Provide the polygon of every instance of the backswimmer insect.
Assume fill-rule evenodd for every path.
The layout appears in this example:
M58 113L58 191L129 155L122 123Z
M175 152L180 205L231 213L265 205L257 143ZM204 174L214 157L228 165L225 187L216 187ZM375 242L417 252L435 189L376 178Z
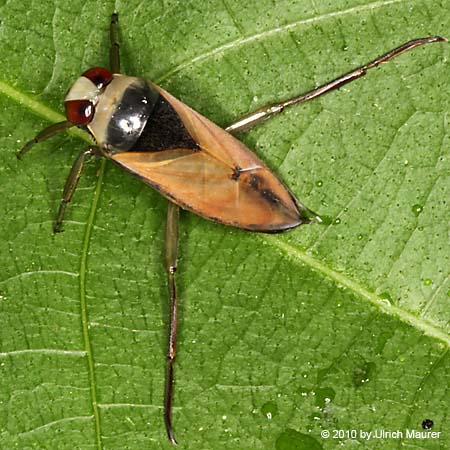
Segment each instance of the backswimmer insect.
M258 125L283 111L286 107L311 100L365 75L368 70L392 59L420 45L448 40L438 36L414 39L347 73L306 93L284 101L271 104L241 118L224 129L219 127L178 100L161 88L142 78L120 74L118 31L118 14L113 13L110 27L110 69L95 67L85 71L69 90L65 99L66 121L54 124L44 129L16 154L19 159L36 144L72 127L77 126L90 132L96 143L81 152L75 161L65 184L62 199L54 227L55 232L61 231L66 205L71 201L86 160L93 155L105 157L154 188L169 200L167 213L165 261L170 301L170 314L164 406L164 421L169 440L176 445L172 424L172 408L174 393L174 366L176 354L177 319L178 312L175 280L178 248L178 220L180 207L216 222L252 231L271 233L285 231L303 224L322 221L319 217L295 198L294 194L269 170L259 158L232 135Z

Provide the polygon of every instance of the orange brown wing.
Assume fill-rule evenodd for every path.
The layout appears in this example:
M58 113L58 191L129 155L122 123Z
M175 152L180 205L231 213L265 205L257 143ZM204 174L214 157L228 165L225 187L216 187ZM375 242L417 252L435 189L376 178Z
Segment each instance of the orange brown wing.
M198 150L179 148L154 152L123 152L112 155L111 159L155 188L169 199L183 208L202 216L221 223L254 231L282 231L310 221L307 217L305 208L298 204L293 196L271 171L243 144L228 133L157 86L152 85L170 104L178 114L187 130L200 149Z

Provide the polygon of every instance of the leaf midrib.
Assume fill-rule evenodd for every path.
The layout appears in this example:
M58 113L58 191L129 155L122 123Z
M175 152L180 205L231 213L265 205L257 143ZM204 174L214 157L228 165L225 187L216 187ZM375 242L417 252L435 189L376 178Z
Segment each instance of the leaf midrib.
M263 239L284 252L291 260L297 264L305 264L316 271L320 272L324 276L339 285L350 290L359 296L368 301L386 315L393 316L419 330L428 336L432 337L444 343L450 348L450 337L445 331L433 324L397 306L396 306L367 289L347 276L331 268L314 257L309 253L298 249L290 244L273 235L258 235Z
M80 277L79 281L80 291L80 297L81 319L83 332L83 336L88 363L89 380L89 384L91 395L91 400L94 418L97 449L102 450L102 445L99 408L97 398L95 376L95 365L89 331L89 322L87 301L86 294L86 284L87 262L91 237L95 216L102 190L102 186L105 170L106 162L106 158L103 158L98 172L98 177L86 226L83 241L83 245L82 254L80 262Z

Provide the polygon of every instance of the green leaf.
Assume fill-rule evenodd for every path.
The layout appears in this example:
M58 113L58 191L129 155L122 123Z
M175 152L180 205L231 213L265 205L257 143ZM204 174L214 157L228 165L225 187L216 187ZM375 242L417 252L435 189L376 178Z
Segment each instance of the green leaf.
M335 92L284 113L242 137L286 183L304 204L328 219L328 225L303 226L283 235L258 235L217 225L187 213L182 213L178 284L181 307L174 416L175 433L182 449L412 448L432 450L450 447L448 418L450 301L449 261L450 123L447 113L450 105L448 44L431 44L404 55ZM91 161L68 209L64 233L53 235L51 230L66 175L77 153L87 144L81 133L65 133L37 146L19 163L13 154L42 128L61 118L65 90L89 66L107 65L109 16L115 7L120 13L123 71L157 81L189 105L223 126L261 105L298 94L339 75L415 37L448 33L450 14L445 2L410 0L316 0L308 2L256 0L128 2L0 2L0 50L3 63L0 77L1 135L0 200L3 222L0 256L0 448L5 449L120 449L169 448L162 420L168 306L162 257L166 202L159 194L108 162ZM420 430L423 419L431 419L440 438L419 439L406 436L406 430ZM403 437L363 439L359 431L403 431Z

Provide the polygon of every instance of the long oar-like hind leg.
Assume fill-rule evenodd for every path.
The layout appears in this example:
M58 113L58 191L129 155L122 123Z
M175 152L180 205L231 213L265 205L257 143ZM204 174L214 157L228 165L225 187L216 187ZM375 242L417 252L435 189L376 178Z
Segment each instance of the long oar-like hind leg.
M164 409L164 416L165 424L169 440L175 445L177 444L172 427L172 410L173 398L174 376L174 366L176 353L177 320L178 312L177 297L175 279L175 274L177 267L178 247L179 225L179 207L175 204L169 201L168 205L166 229L165 237L166 241L165 261L165 265L167 273L170 302L169 307L170 311L169 332L169 338L167 354L167 368L165 394Z
M351 71L337 78L303 94L284 101L267 105L252 113L246 115L227 127L225 130L233 134L247 130L260 124L272 117L284 111L286 107L297 104L302 103L325 94L365 75L368 70L392 59L414 48L425 44L437 42L447 42L447 39L437 36L414 39Z
M178 312L177 297L175 279L175 273L177 268L178 242L179 207L173 203L169 201L168 206L165 239L165 266L167 274L169 297L169 326L168 345L166 359L166 377L164 407L164 420L169 440L172 444L177 445L172 426L172 410L174 391L174 366L176 354L177 320ZM118 14L114 13L111 18L110 31L110 68L113 73L120 73L120 63L118 29Z

